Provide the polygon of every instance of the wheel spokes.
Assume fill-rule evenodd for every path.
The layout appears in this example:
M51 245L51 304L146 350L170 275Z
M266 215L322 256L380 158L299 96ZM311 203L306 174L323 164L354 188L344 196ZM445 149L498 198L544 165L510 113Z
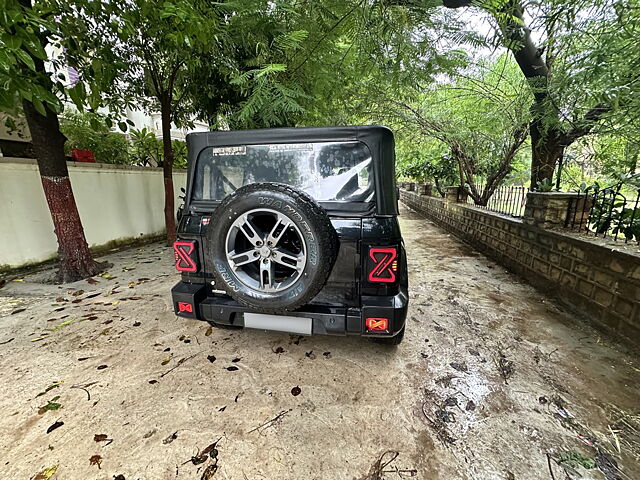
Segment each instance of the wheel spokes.
M278 216L277 220L274 226L270 232L266 239L267 245L274 248L287 230L291 224L291 222L282 218L283 217Z
M302 254L294 255L287 253L280 249L277 249L272 252L272 260L277 263L290 268L297 270L301 269L304 263L304 255Z
M239 230L243 233L249 242L255 247L261 245L262 241L261 237L251 223L247 215L245 215L243 219L244 221L238 226Z
M271 260L267 259L263 259L260 263L260 286L263 290L268 291L273 290L273 280L274 274Z
M231 266L235 269L241 266L257 261L259 257L257 250L253 249L246 252L241 253L237 254L231 254L227 257L231 263Z

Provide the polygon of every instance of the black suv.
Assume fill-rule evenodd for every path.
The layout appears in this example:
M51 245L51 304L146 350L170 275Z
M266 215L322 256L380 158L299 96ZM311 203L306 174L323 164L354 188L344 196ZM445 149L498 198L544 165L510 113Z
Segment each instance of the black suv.
M176 315L204 320L221 327L246 327L306 334L356 335L374 337L384 343L399 344L403 338L408 301L408 284L405 249L399 228L394 166L395 162L393 133L381 126L354 126L350 127L294 128L196 133L188 135L188 176L185 203L174 248L177 269L183 277L171 290Z

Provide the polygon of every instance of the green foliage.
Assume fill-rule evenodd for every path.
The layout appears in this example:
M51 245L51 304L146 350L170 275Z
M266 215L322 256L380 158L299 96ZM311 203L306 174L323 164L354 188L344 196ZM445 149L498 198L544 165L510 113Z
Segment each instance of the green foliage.
M93 151L97 162L117 164L130 164L131 160L128 150L128 140L123 134L112 132L105 121L104 117L97 114L71 112L73 113L65 113L61 120L61 131L67 138L65 145L65 152L68 156L73 148Z
M536 186L536 190L540 192L551 192L553 189L554 185L551 181L550 179L546 178L544 180L538 181Z
M596 467L596 463L594 459L589 457L585 456L579 452L575 451L562 451L559 455L560 464L563 464L575 469L579 467L582 467L586 469L592 469Z
M148 130L144 128L140 130L131 130L131 139L130 154L133 164L144 166L162 166L164 159L164 155L162 139L158 139L154 132ZM186 142L179 140L172 140L172 146L174 157L173 167L180 168L186 168L187 164L187 149Z

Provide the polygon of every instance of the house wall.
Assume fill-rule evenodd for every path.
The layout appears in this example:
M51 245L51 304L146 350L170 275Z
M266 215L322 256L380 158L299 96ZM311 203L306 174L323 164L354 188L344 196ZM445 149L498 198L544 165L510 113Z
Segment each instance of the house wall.
M146 236L161 234L164 230L164 186L162 169L101 164L76 163L68 162L69 173L76 201L88 243L93 248L114 241L127 241ZM0 269L14 268L51 259L57 254L57 243L35 160L0 158L0 260ZM180 188L186 185L186 170L174 171L175 206L180 206Z

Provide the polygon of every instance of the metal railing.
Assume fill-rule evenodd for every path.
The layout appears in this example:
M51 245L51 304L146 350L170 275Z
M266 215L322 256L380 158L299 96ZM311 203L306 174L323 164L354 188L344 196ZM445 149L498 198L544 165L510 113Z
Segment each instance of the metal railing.
M493 194L488 200L486 205L477 205L470 195L467 196L466 203L476 207L518 218L522 218L524 214L528 188L522 186L500 186L495 190ZM476 185L478 192L482 193L487 185L481 184Z
M601 188L596 184L579 193L575 202L568 213L567 220L567 226L573 229L587 232L605 238L609 237L616 241L622 241L626 243L633 241L640 243L640 190L623 190L624 182L613 186Z

